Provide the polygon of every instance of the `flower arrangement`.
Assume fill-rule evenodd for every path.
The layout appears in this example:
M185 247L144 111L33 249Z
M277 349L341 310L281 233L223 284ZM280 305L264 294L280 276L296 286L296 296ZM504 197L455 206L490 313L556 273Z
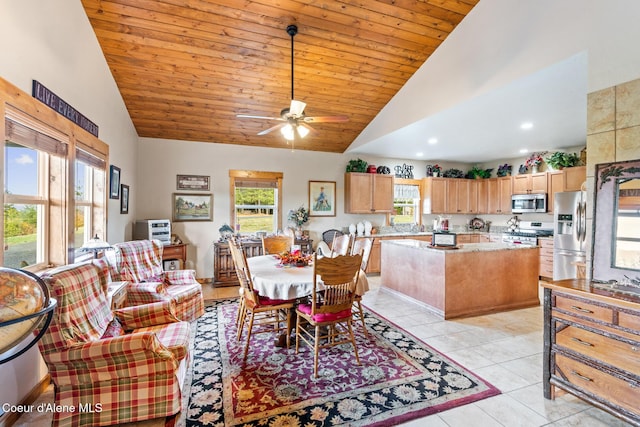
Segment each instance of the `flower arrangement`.
M543 157L542 156L547 153L539 153L535 152L537 153L532 153L526 160L524 165L528 168L536 167L540 165L543 161Z
M305 206L301 206L295 210L290 210L288 216L288 220L294 224L299 227L303 225L308 222L309 216L309 211L303 207Z
M499 165L497 172L497 176L500 177L511 175L512 170L512 166L506 163L502 165Z
M438 164L437 164L432 167L432 172L439 174L441 173L442 169Z

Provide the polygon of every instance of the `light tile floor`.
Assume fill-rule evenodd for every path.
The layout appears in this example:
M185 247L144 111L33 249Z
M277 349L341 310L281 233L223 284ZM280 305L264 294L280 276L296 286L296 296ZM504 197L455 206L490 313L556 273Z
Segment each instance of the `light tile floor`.
M370 276L369 280L370 290L363 298L364 304L499 388L503 394L402 424L408 427L513 427L518 426L591 427L618 427L630 425L568 394L564 394L551 401L543 398L542 383L543 316L541 307L536 307L455 320L443 320L423 307L380 289L380 276ZM237 287L214 288L208 284L203 286L205 299L217 299L238 296ZM30 419L28 415L20 418L16 426L38 427L50 424L42 419ZM147 422L131 424L137 427L158 427L165 424L159 420L151 420ZM52 394L50 389L39 401L52 401Z

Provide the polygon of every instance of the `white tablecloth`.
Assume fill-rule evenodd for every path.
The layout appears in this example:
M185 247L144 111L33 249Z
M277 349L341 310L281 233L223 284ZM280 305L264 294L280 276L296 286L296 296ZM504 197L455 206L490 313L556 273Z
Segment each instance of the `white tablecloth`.
M313 267L285 267L279 266L279 260L272 255L265 255L261 256L253 257L247 259L253 282L254 287L260 295L274 299L290 299L299 298L311 295L313 291ZM369 288L366 275L361 269L356 287L356 294L363 295Z

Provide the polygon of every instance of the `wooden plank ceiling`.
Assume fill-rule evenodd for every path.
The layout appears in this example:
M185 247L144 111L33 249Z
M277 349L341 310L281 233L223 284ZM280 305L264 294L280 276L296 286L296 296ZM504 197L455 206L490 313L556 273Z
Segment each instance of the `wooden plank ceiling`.
M278 0L81 0L139 136L144 137L287 148L287 144L279 131L258 137L257 133L279 122L235 117L239 114L279 117L280 111L289 106L291 98L291 39L285 30L290 23L299 26L294 41L294 98L307 103L306 116L347 115L347 123L312 123L315 133L295 142L296 149L342 153L480 0Z

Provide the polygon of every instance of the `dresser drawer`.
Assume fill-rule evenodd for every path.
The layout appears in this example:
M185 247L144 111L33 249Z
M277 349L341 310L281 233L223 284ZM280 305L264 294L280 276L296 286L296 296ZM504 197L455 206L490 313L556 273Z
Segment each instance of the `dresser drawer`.
M555 363L556 366L554 376L562 382L569 382L574 386L597 396L606 396L606 402L620 406L634 413L638 411L638 402L640 402L640 384L632 382L623 378L615 377L607 373L591 367L565 356L559 354L555 354ZM564 376L566 380L561 379Z
M634 314L623 312L619 312L619 326L633 330L636 333L640 335L640 313Z
M583 301L578 300L561 295L556 294L555 303L555 308L593 320L597 320L605 322L611 323L613 319L613 312L612 308L599 306Z
M640 373L640 345L633 345L620 341L573 326L569 326L556 333L556 345L562 347L569 349L597 360L616 367L621 370L636 373Z

